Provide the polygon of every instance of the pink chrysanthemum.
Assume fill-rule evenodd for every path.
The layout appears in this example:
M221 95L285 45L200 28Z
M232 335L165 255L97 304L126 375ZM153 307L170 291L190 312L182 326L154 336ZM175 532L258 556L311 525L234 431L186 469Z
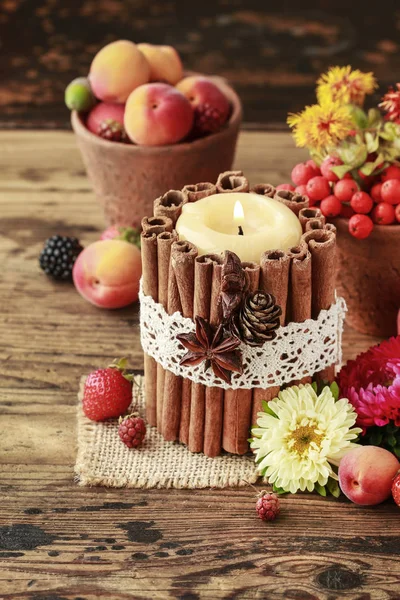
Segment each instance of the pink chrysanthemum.
M396 426L400 426L400 335L378 345L359 355L355 360L349 361L341 370L338 376L338 382L341 397L347 397L354 407L358 415L357 424L364 429L373 426L385 426L392 420Z

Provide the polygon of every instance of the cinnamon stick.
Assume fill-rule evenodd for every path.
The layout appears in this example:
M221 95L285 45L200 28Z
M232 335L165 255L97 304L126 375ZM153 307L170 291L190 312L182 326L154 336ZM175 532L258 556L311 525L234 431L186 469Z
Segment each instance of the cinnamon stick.
M323 217L321 210L318 208L311 207L309 208L305 208L300 210L298 216L299 219L302 226L303 232L305 231L305 227L308 220L322 217L325 221L325 217Z
M332 223L329 222L325 224L325 229L332 232L336 235L337 231L337 230L336 226Z
M247 193L249 190L249 183L247 179L243 175L243 171L228 171L221 173L218 177L216 185L217 191L219 193L229 193L234 192Z
M205 197L218 193L215 185L211 183L207 182L203 182L192 185L186 185L181 191L186 194L188 198L188 202L194 202Z
M225 451L237 454L243 454L247 452L249 448L248 439L250 434L250 430L252 418L252 400L253 390L249 389L230 389L224 391L223 433L222 446ZM260 274L260 265L253 263L242 263L242 266L245 270L248 280L249 288L249 293L254 292L258 289Z
M277 190L274 197L275 199L284 204L297 215L299 215L299 212L309 207L309 200L307 196L303 196L295 192L288 190Z
M157 235L154 233L141 233L141 240L142 270L143 294L150 296L157 302L158 300L158 272L157 249ZM157 363L153 358L145 353L144 358L145 384L146 400L146 418L149 424L153 426L156 425L157 387Z
M185 407L184 415L181 419L180 430L180 441L188 445L190 452L202 452L204 443L205 402L206 390L206 386L201 384L192 382L191 391L190 407ZM203 255L195 259L194 284L194 317L199 316L207 320L210 318L211 292L212 286L213 264L215 257L212 255Z
M182 190L170 190L158 198L154 202L154 217L167 217L171 219L174 226L181 213L182 207L188 200L187 194Z
M169 271L171 248L172 244L177 240L177 234L175 230L174 231L161 233L157 237L158 274L158 301L168 312L168 287ZM157 364L157 388L156 395L157 399L156 404L156 415L159 416L158 421L161 422L165 377L165 369L159 364Z
M204 435L204 445L203 450L204 454L210 457L214 457L220 454L222 441L223 415L223 409L224 389L217 387L206 387L205 404ZM219 299L221 286L222 262L222 256L218 255L212 255L213 267L211 291L210 314L210 323L214 328L220 323L222 318Z
M261 257L261 267L260 286L262 290L271 294L275 297L276 303L281 307L282 311L280 321L283 326L285 322L288 296L289 276L290 258L288 254L279 250L273 250L264 253ZM281 386L273 386L265 389L261 388L257 388L253 390L252 424L255 424L257 420L257 415L262 409L262 400L268 402L277 396Z
M305 224L305 232L308 231L319 229L325 229L326 225L325 224L325 219L322 217L318 217L307 220Z
M317 318L321 310L329 309L335 300L335 283L336 261L336 236L334 232L325 229L309 231L303 234L302 239L308 246L312 259L312 318ZM331 365L317 374L317 378L324 381L333 381L335 374L335 365Z
M171 251L171 264L175 277L183 316L193 319L194 285L194 263L197 256L197 249L192 243L185 241L177 241L172 244ZM164 438L168 441L173 441L179 439L179 435L181 416L181 406L190 403L191 383L189 379L183 378L181 392L181 397L175 396L164 396L163 401L163 412L162 431Z
M250 192L257 193L255 194L261 195L272 198L274 197L276 192L276 188L272 185L268 183L259 183L261 184L257 184L251 188Z
M167 217L163 216L154 216L152 217L144 217L141 223L143 232L152 233L158 234L167 231L172 231L173 227L173 224L171 219Z

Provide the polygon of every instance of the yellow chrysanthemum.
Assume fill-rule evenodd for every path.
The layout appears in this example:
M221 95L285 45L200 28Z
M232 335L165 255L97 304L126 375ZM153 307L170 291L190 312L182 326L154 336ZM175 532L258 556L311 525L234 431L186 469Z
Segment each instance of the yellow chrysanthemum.
M326 486L329 477L337 480L337 476L331 465L338 466L342 457L356 445L352 442L362 430L354 427L357 415L353 407L347 399L335 400L329 387L325 387L320 395L316 394L312 386L308 384L287 388L279 393L279 397L267 403L271 413L262 412L258 413L257 427L252 429L253 439L250 447L256 451L256 459L260 472L267 477L270 483L292 493L301 490L313 491L315 485Z
M364 73L357 69L352 71L351 66L340 67L336 66L331 68L328 72L322 75L317 82L317 96L319 103L328 102L337 102L341 104L350 104L363 105L366 94L371 94L377 86L376 80L372 72Z
M348 106L344 106L337 102L333 103L324 102L320 105L307 106L302 112L295 114L289 114L287 121L289 125L293 130L293 136L298 147L305 147L317 151L324 147L335 146L350 134L354 127Z

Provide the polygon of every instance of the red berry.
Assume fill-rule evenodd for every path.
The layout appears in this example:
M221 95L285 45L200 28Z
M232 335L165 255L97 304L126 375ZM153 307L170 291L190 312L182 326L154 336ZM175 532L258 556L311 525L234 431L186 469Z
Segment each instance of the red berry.
M382 201L395 205L400 203L400 179L389 179L391 180L386 180L383 184L381 189L381 193Z
M399 507L400 505L400 471L394 478L392 483L392 487L391 489L393 498L395 502Z
M118 433L120 438L126 446L130 448L137 447L141 445L146 434L146 426L144 421L136 412L123 418L120 416L119 422Z
M338 181L339 177L331 170L332 167L342 165L343 163L340 158L332 156L327 156L324 160L321 165L321 172L324 177L329 181L334 182Z
M371 233L373 229L373 223L371 219L367 215L359 214L355 214L350 218L349 223L349 231L352 235L358 239L364 239L368 237Z
M306 185L300 185L296 187L294 191L298 194L302 196L307 195L307 189Z
M400 204L396 206L395 211L396 220L400 223Z
M397 165L392 165L388 167L381 173L381 178L382 182L384 182L393 179L400 179L400 169Z
M357 191L352 197L350 204L353 209L356 213L367 214L370 212L373 206L373 201L371 197L367 193L362 191Z
M351 206L347 204L342 203L342 209L340 215L340 216L350 219L355 213Z
M334 217L338 216L341 212L342 208L342 203L333 195L329 195L321 201L320 208L324 216L329 217Z
M316 176L307 181L307 195L312 202L315 202L323 199L330 195L330 186L328 181L325 177L321 176Z
M124 377L124 371L118 368L118 362L115 367L111 367L104 369L100 369L89 374L86 380L84 388L82 405L84 413L89 419L96 421L100 421L112 418L118 417L126 412L132 400L132 382Z
M308 181L310 179L314 176L314 170L312 166L305 163L298 163L293 169L291 173L291 177L293 182L296 186L305 185Z
M335 184L334 191L334 195L342 202L350 202L353 195L357 192L359 188L356 182L352 179L341 179Z
M264 491L262 491L256 503L256 511L260 519L266 521L271 521L275 519L279 515L280 511L280 503L277 494Z
M321 171L317 164L316 164L314 160L310 159L306 161L306 164L312 167L314 171L314 176L318 176L321 175Z
M295 189L295 187L293 185L289 184L278 184L280 185L276 186L276 190L285 190L294 191Z
M374 208L371 215L374 223L381 225L389 225L393 223L396 219L394 206L386 202L379 202Z
M375 203L376 202L377 203L382 201L381 193L382 183L376 183L371 189L370 193Z

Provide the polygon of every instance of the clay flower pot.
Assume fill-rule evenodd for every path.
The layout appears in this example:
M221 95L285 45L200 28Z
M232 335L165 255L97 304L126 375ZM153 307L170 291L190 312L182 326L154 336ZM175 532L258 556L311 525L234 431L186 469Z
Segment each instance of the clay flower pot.
M104 210L105 219L108 225L132 225L139 226L143 217L153 213L153 200L170 189L180 189L185 185L197 181L206 181L215 182L220 173L231 169L233 163L238 133L242 117L242 106L239 98L232 88L220 77L210 78L220 86L230 101L232 108L232 112L228 123L219 132L191 142L165 146L152 147L118 143L105 140L91 133L85 126L80 115L72 111L71 121L87 172L97 197Z
M338 247L338 272L337 285L338 293L345 298L348 308L347 321L352 327L361 332L384 337L396 335L396 325L397 315L400 305L400 225L386 226L375 226L370 236L364 240L359 240L350 235L348 231L348 219L339 218L334 220L338 231L337 243Z

